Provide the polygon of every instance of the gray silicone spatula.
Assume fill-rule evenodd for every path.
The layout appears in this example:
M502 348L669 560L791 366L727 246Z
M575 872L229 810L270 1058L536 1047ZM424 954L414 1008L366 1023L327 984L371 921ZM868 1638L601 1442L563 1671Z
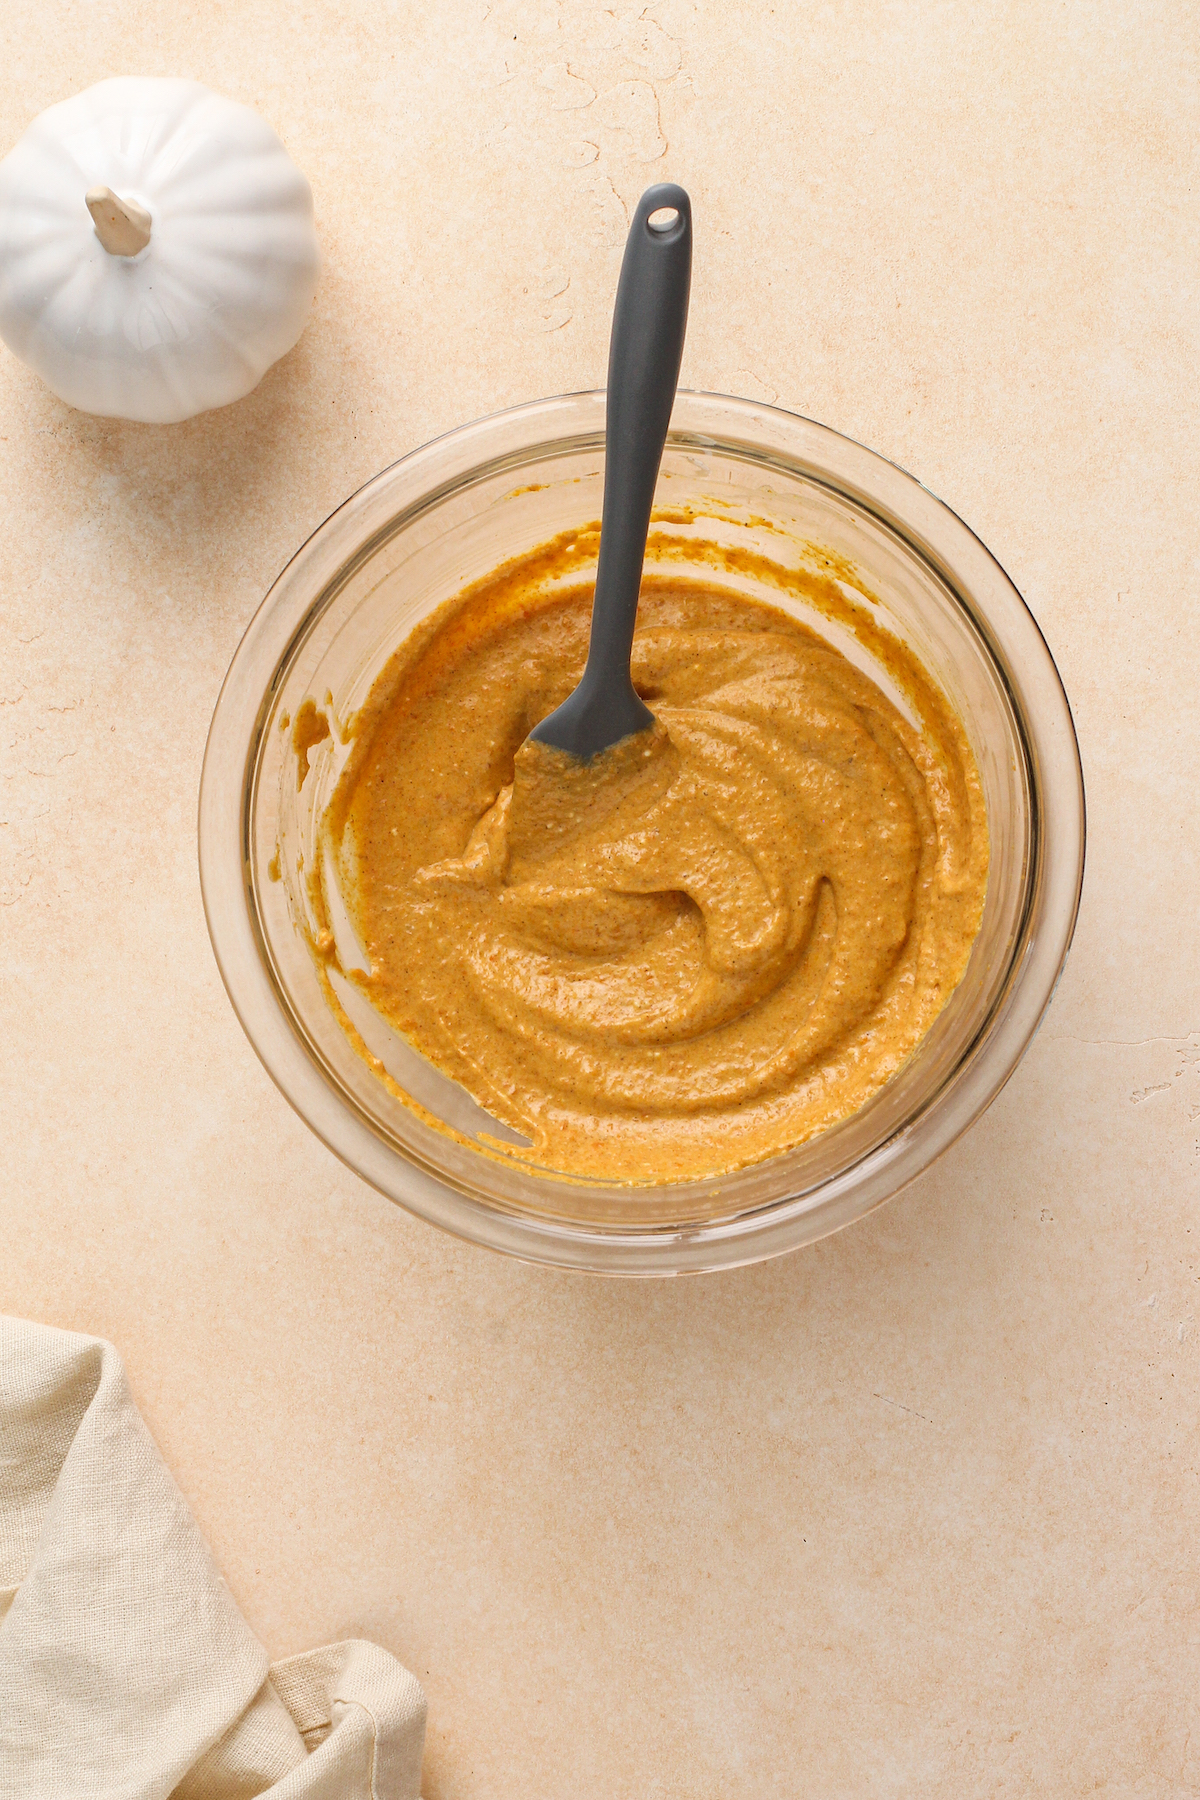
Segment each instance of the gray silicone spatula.
M647 189L638 204L628 236L614 307L607 386L605 472L601 535L586 668L573 694L530 733L531 738L588 760L625 738L653 726L653 715L636 693L630 675L630 658L651 508L676 389L686 327L690 285L692 232L689 196L681 187L664 182Z

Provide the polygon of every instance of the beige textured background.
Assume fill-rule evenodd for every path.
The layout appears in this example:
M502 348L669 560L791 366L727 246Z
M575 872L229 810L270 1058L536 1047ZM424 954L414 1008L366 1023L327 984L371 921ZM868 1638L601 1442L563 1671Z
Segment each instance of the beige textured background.
M1191 0L1059 0L585 3L581 0L324 0L154 5L10 0L0 21L0 144L44 106L111 73L188 74L263 110L312 181L326 264L311 328L248 401L180 428L125 427L72 414L0 351L0 1067L4 1145L0 1308L108 1335L238 1598L273 1655L359 1632L399 1653L430 1694L426 1800L563 1797L1179 1795L1200 1792L1197 1264L1200 1253L1197 589L1200 15ZM208 948L196 878L193 807L210 707L241 630L292 549L357 484L437 431L519 400L600 382L627 207L648 180L672 176L694 193L698 258L684 384L765 397L823 420L908 466L976 528L1031 600L1076 706L1090 796L1090 867L1074 957L1037 1044L992 1111L934 1171L874 1218L814 1249L748 1272L664 1285L614 1285L517 1266L442 1238L369 1192L310 1137L262 1073L229 1008Z

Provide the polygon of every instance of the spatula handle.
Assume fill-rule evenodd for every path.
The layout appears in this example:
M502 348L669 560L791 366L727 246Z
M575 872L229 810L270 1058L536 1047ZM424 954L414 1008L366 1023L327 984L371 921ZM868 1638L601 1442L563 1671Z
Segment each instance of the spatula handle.
M691 275L692 225L689 195L678 185L663 183L651 187L641 196L630 228L615 301L608 372L605 473L602 526L589 653L589 676L627 681L650 512L676 390L686 328ZM675 217L661 230L650 223L652 214L672 211Z

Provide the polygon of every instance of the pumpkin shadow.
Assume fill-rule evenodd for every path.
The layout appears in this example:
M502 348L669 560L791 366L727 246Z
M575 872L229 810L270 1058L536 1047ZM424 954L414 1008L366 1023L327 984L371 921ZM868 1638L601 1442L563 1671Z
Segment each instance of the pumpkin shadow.
M280 514L296 518L295 542L362 480L355 453L353 417L330 400L337 392L336 360L327 341L314 346L311 329L269 370L252 393L226 406L171 425L145 424L78 413L45 393L46 426L58 441L64 462L75 462L82 480L102 495L110 544L115 522L122 520L138 558L164 576L227 568L232 542L246 546L248 522L258 519L267 538ZM331 494L330 472L345 468L345 476L335 476Z

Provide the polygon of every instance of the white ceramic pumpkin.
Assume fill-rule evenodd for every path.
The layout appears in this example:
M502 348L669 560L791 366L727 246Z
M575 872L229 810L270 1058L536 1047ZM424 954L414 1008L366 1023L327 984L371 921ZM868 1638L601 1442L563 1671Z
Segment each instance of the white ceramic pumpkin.
M0 336L65 402L88 412L149 422L170 423L241 398L298 339L311 309L319 267L311 189L269 126L254 111L185 80L114 78L43 111L0 164Z

